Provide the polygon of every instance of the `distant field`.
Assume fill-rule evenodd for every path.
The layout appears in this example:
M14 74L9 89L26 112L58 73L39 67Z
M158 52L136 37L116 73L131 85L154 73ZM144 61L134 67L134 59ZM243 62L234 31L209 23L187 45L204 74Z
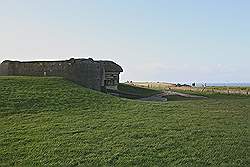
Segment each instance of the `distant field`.
M212 92L226 94L235 94L250 95L250 87L235 87L217 86L213 86L215 87L210 86L205 88L205 89L201 87L176 87L176 85L168 83L164 83L158 82L160 83L140 82L134 82L133 85L140 87L153 89L158 90L170 90L168 89L177 90L191 90L197 92L202 92L200 91L207 92Z
M192 87L173 87L170 89L175 90L190 90L196 92L208 92L213 93L230 94L235 94L246 95L250 95L250 87L207 87L203 88L197 87L199 88L195 87L194 88Z
M165 103L149 102L119 98L87 89L60 78L11 77L10 77L0 77L0 166L122 166L248 166L250 162L249 155L250 151L249 126L250 96L210 94L201 93L210 98L199 100L171 101ZM130 87L122 87L123 91L138 93L138 90ZM155 93L150 90L140 89L139 94L146 94Z
M250 87L229 87L221 86L218 86L214 87L207 87L208 89L212 89L225 90L229 90L227 89L232 90L250 90Z

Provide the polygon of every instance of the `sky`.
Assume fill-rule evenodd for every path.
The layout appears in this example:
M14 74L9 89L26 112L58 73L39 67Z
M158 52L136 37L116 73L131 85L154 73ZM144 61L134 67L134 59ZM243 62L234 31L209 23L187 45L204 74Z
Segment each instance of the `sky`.
M113 60L122 66L124 70L121 76L121 80L144 81L185 82L217 82L250 82L250 0L244 0L122 0L8 0L0 0L0 63L4 60L62 60L72 58L92 58L98 60Z

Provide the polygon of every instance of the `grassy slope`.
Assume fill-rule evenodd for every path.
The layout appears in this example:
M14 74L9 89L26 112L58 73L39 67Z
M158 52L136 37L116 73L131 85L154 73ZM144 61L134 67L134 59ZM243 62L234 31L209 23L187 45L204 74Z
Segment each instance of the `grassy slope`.
M147 97L155 95L156 94L161 92L158 90L149 89L138 87L125 84L119 84L118 89L121 92L127 93L143 97Z
M67 81L57 78L36 78L24 77L12 78L0 77L0 166L40 166L49 165L53 166L88 165L126 166L130 165L149 166L155 165L160 166L172 165L177 166L221 166L225 165L240 166L246 166L250 163L249 158L249 127L250 97L244 96L231 96L211 95L208 100L176 101L164 103L143 102L121 99L86 89Z

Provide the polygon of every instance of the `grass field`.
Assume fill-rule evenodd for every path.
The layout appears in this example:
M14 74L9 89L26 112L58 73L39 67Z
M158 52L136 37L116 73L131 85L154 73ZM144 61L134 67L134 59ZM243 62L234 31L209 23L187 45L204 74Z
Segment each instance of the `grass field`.
M119 98L87 89L60 78L5 77L0 77L0 166L249 166L250 162L249 116L250 108L250 96L208 94L209 99L197 100L171 101L164 103L138 101Z

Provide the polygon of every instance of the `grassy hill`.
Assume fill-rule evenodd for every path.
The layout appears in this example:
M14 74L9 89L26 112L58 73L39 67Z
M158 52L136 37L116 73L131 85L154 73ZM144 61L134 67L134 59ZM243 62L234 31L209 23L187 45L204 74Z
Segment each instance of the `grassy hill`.
M249 155L249 124L250 96L222 95L209 95L209 99L203 100L171 101L166 103L146 102L123 99L87 89L60 78L5 77L0 77L0 166L108 166L223 166L248 166L250 162Z

